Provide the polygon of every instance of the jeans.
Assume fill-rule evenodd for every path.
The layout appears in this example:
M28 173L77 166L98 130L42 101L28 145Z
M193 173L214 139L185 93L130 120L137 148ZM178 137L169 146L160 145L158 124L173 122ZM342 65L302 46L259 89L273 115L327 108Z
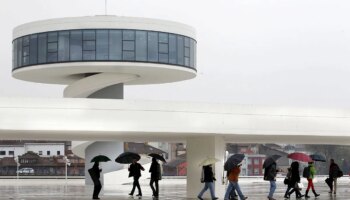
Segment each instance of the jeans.
M215 198L214 183L215 182L205 182L204 188L202 190L198 195L198 197L202 197L202 196L207 189L209 188L211 196L212 200L213 199Z
M224 199L227 200L229 200L229 196L232 189L235 189L238 194L238 195L240 198L242 200L245 198L243 194L240 189L240 187L238 183L239 182L229 181L229 184L226 191Z
M274 193L276 189L276 181L270 181L270 191L268 196L271 198L272 198Z

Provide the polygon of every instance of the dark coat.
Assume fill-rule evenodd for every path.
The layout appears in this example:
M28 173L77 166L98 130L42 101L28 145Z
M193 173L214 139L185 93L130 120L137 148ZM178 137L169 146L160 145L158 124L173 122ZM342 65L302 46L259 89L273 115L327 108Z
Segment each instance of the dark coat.
M161 180L161 172L160 165L159 163L155 161L156 162L152 162L150 167L149 171L151 174L151 179L154 180Z
M99 169L98 164L99 163L95 163L92 168L88 170L89 173L94 183L94 184L98 182L99 182L100 176L100 172L103 170Z
M277 168L276 163L273 163L273 164L266 168L265 169L264 176L264 180L273 181L277 180L276 179L277 173Z
M213 173L212 168L211 166L203 166L203 171L204 175L203 180L205 182L212 182L216 180Z
M141 170L145 170L144 169L141 165L142 164L136 163L134 165L134 163L130 165L129 170L129 177L133 177L131 176L137 177L141 177Z
M291 176L289 184L289 186L294 187L296 183L299 183L300 181L299 167L299 163L297 162L293 162L291 165Z
M338 176L338 172L340 168L339 167L336 163L332 163L330 164L329 173L329 177L332 178L337 178Z

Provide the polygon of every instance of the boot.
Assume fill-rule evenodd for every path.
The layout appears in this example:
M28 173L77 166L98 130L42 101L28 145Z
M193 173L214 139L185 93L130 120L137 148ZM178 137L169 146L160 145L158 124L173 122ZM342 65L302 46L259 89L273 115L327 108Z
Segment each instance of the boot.
M321 196L319 195L321 194L317 194L315 190L312 190L313 194L314 192L315 197Z
M308 196L308 194L309 190L306 190L305 194L305 198L310 198L310 196Z

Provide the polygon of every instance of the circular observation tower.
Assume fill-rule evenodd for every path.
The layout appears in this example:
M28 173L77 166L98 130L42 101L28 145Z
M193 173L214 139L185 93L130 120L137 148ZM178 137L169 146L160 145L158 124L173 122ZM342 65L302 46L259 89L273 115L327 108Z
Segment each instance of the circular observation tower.
M68 85L64 91L64 97L117 98L123 98L123 85L130 85L155 84L173 82L191 79L196 76L196 45L195 30L190 26L175 22L151 19L128 17L106 16L93 16L89 17L80 17L53 19L29 23L16 27L13 32L13 61L12 74L15 78L33 82Z

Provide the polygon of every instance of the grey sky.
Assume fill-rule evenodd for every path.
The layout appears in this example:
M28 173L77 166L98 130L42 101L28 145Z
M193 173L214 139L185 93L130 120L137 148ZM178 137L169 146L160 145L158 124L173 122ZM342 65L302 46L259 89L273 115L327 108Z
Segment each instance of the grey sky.
M188 24L196 28L198 45L198 75L195 79L183 82L148 86L126 86L125 91L125 99L143 99L218 102L238 104L252 104L298 106L343 107L350 108L350 11L350 2L346 0L217 0L213 1L177 0L108 0L108 14L114 15L156 18L176 21ZM0 11L1 15L0 22L1 28L0 47L0 96L21 97L61 97L64 86L38 84L16 80L11 75L11 50L12 30L15 26L32 21L52 18L76 16L99 15L104 14L104 0L1 0Z

